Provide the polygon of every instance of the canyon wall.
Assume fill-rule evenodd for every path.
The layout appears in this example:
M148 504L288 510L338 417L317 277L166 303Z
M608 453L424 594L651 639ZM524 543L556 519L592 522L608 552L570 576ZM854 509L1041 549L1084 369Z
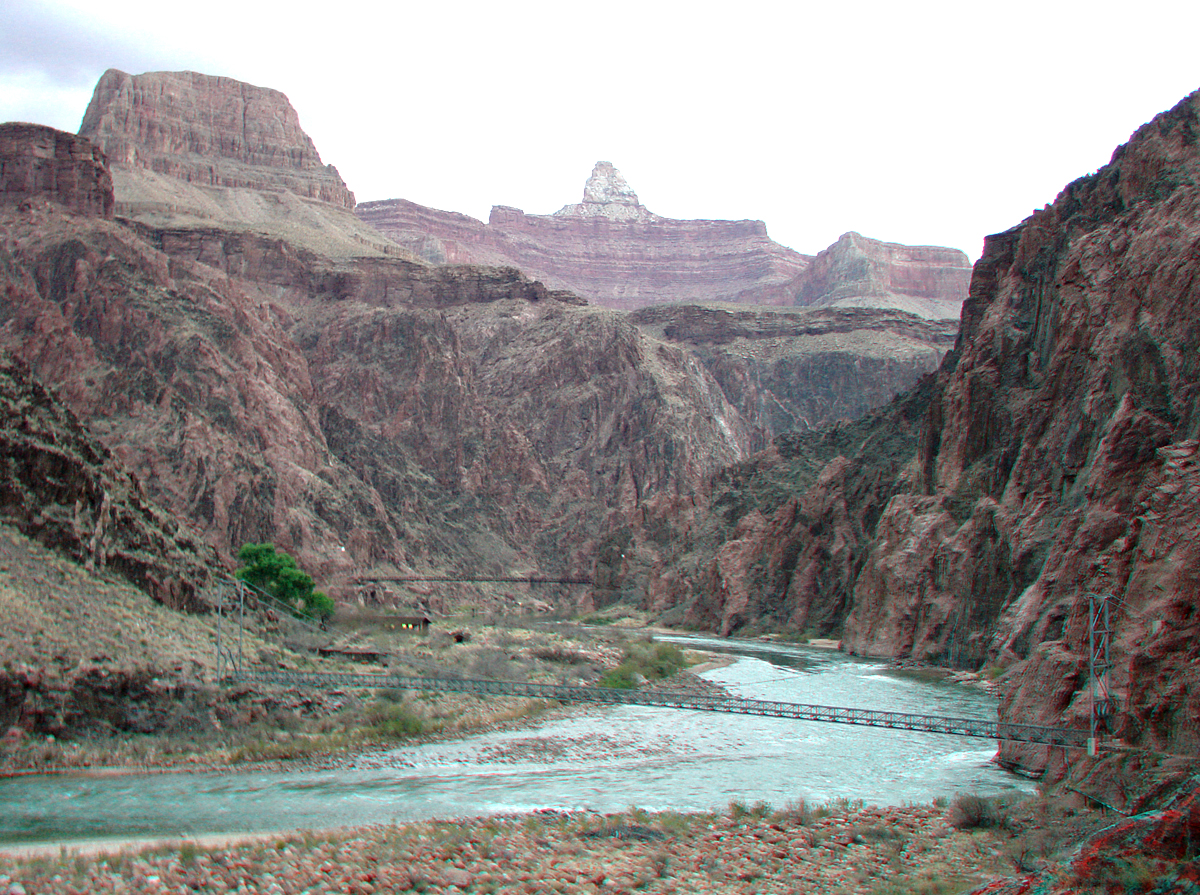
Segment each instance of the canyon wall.
M582 202L566 205L552 215L535 215L507 206L494 206L487 225L465 215L431 209L400 199L361 203L355 211L361 219L431 263L509 264L556 288L570 290L600 306L629 310L670 303L730 303L765 306L837 306L900 309L931 319L957 319L971 271L967 256L955 249L901 246L848 233L814 259L771 241L763 221L674 220L654 214L640 204L635 192L611 163L598 161L585 186Z
M699 359L756 434L755 449L763 449L774 436L790 432L806 432L855 418L886 403L938 366L943 355L953 346L958 327L954 320L931 320L898 311L855 308L794 309L732 309L666 305L632 311L631 320L647 334L684 347Z
M509 264L556 289L570 290L597 305L625 310L662 303L724 302L751 301L758 295L767 304L788 303L780 289L807 265L808 258L770 240L762 221L683 221L664 218L643 207L619 171L608 162L598 162L585 185L583 201L565 206L551 215L533 215L508 206L494 206L487 225L466 216L433 210L400 199L361 203L356 214L393 240L435 263Z
M783 429L821 425L886 398L938 362L948 333L897 314L877 327L849 308L794 326L794 313L729 317L677 306L643 322L600 308L504 266L434 265L407 254L349 215L340 199L327 203L294 180L294 159L318 174L323 170L282 95L195 74L109 75L100 80L86 128L119 152L113 171L118 222L84 220L57 206L10 210L0 222L22 288L8 288L0 342L30 365L141 479L155 501L194 523L227 562L243 542L269 540L292 552L336 597L353 598L360 580L415 569L591 577L597 555L644 528L649 518L688 520L713 472L762 446ZM599 169L578 205L549 220L618 219L627 226L656 224L615 169ZM642 591L659 547L630 550L621 584L605 600ZM525 595L445 586L418 596L427 603L522 600ZM236 161L236 177L197 185L198 167L211 158ZM583 591L541 594L551 602L589 600ZM273 124L244 121L230 109L271 116ZM291 148L281 154L252 149L266 139ZM154 161L173 153L181 157L174 168Z
M683 500L721 466L748 454L753 436L720 389L685 350L649 339L624 317L528 279L510 267L436 267L364 245L359 256L320 252L309 238L299 244L181 211L166 227L161 209L116 221L80 216L61 204L44 201L0 208L0 237L8 255L1 279L0 344L27 364L144 484L148 497L193 524L227 562L243 542L272 540L291 552L338 597L355 598L363 580L409 570L590 577L598 538L614 520L636 519L643 504ZM529 599L524 588L463 586L393 592L387 598L436 608L471 601L498 608ZM587 593L561 588L540 600L587 601ZM147 171L125 167L115 189L137 184Z
M762 620L838 636L852 653L1003 669L1001 718L1018 722L1088 726L1088 594L1114 598L1113 670L1108 681L1118 706L1110 733L1133 745L1188 755L1200 749L1199 605L1200 331L1194 318L1200 297L1200 94L1194 94L1138 131L1105 168L1068 186L1055 202L1010 231L990 237L973 276L958 341L933 378L861 421L812 435L779 437L767 452L722 474L712 495L713 512L682 542L692 548L662 569L649 604L728 633ZM1062 770L1062 751L1004 744L1000 758L1011 765Z

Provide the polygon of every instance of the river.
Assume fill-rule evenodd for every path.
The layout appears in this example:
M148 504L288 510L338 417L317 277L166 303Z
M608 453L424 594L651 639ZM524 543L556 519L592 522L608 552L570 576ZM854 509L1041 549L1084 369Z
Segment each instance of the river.
M360 755L336 770L96 776L78 775L29 776L0 780L0 844L301 829L549 809L613 812L636 806L650 810L696 811L762 801L778 807L804 799L811 803L840 798L887 804L924 801L961 792L992 794L1009 789L1031 790L1032 784L993 765L994 743L979 739L823 723L633 706L590 707L533 727ZM995 718L995 700L979 689L894 670L827 650L778 644L735 643L699 637L663 637L686 646L735 654L734 663L702 674L742 697L964 717Z

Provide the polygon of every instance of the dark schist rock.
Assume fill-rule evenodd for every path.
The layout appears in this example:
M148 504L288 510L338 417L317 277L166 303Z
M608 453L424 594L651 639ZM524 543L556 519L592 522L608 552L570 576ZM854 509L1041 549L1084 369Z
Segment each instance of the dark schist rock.
M36 540L81 562L90 569L115 571L145 590L151 597L173 608L206 609L200 591L219 570L214 552L193 533L155 506L117 457L92 436L71 411L29 373L25 366L0 352L0 518Z

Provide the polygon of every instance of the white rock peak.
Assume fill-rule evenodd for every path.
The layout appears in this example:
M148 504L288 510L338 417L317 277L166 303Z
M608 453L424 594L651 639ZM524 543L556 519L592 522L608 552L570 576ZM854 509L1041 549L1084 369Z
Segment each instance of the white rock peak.
M611 203L636 206L640 205L636 194L617 168L611 162L597 161L584 188L583 203L611 204Z
M556 212L554 216L584 218L601 217L616 221L654 221L663 219L641 206L636 194L618 169L609 161L597 161L585 185L582 203L567 205Z

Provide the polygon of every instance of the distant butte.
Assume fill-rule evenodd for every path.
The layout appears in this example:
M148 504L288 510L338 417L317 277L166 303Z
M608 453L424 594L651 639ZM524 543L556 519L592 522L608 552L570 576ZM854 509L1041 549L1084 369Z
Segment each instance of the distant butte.
M676 220L657 215L641 204L635 191L610 161L595 164L579 203L569 204L550 215L534 215L510 206L494 205L487 224L465 215L437 210L399 199L360 203L356 210L359 219L434 264L482 264L514 266L552 288L569 290L600 306L630 310L668 303L730 303L763 306L837 306L903 309L931 319L956 319L967 291L971 268L967 256L954 248L901 246L848 233L814 259L770 240L763 221Z

